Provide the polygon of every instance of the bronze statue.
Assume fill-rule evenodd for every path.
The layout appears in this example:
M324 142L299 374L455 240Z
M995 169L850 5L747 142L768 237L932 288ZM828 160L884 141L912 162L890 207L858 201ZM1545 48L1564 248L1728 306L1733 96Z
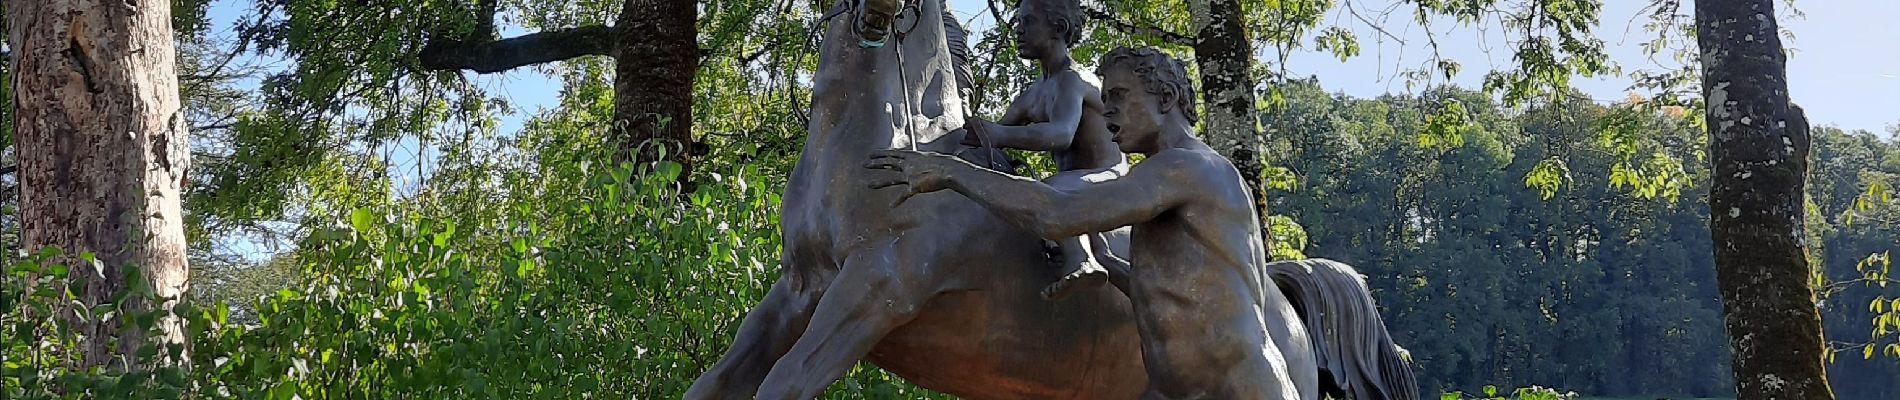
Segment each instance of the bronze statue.
M814 86L810 134L783 197L781 221L784 237L782 276L741 323L725 356L701 375L685 399L807 399L815 397L859 360L866 360L926 388L970 399L1126 399L1138 397L1149 385L1129 299L1109 284L1080 289L1063 301L1044 301L1037 293L1057 276L1044 259L1041 238L1006 221L953 191L918 195L893 208L902 191L871 189L865 185L890 174L863 168L863 161L877 150L915 146L924 151L953 154L962 148L964 116L956 75L958 61L947 45L942 1L921 0L913 7L861 5L858 1L893 3L901 0L840 0L841 18L827 26ZM1304 299L1315 304L1370 302L1362 288ZM1330 343L1358 352L1392 352L1397 348L1349 340ZM1377 322L1376 313L1351 312L1326 317ZM853 32L891 32L883 46ZM870 18L878 10L915 10ZM1340 269L1313 270L1312 275L1339 274ZM1362 323L1342 329L1382 329ZM1357 376L1355 371L1340 370L1334 376Z
M1132 225L1132 262L1117 286L1132 299L1150 382L1143 399L1316 399L1318 369L1290 367L1314 365L1312 345L1291 304L1263 272L1265 250L1251 196L1234 165L1193 135L1195 120L1191 84L1179 64L1152 49L1132 50L1123 48L1107 54L1100 68L1105 81L1105 114L1121 150L1149 156L1123 177L1074 188L1058 188L978 168L957 158L905 150L885 150L871 157L865 167L897 170L901 176L873 183L873 187L908 186L907 196L950 188L980 203L1008 221L1046 238L1062 237Z
M1119 176L1127 171L1126 157L1113 142L1101 115L1100 84L1093 75L1079 69L1067 51L1081 39L1083 16L1077 0L1025 0L1020 3L1015 15L1014 25L1019 57L1037 61L1041 71L1039 79L1013 101L1000 120L992 122L973 117L967 119L965 127L973 133L965 137L964 144L975 146L993 144L1000 147L1049 152L1061 172L1042 181L1055 187L1070 188ZM1102 237L1073 236L1059 239L1058 245L1062 255L1062 278L1041 291L1045 299L1062 299L1078 288L1100 286L1108 276L1093 252L1108 250L1090 243L1109 240Z

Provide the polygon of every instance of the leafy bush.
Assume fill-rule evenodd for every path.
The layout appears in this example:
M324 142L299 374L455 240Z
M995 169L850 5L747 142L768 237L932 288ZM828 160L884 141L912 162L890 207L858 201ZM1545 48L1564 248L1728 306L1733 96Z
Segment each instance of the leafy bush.
M779 180L785 174L743 164L716 173L690 193L681 193L676 182L679 166L664 163L638 172L630 163L604 170L576 157L541 163L540 170L507 179L513 200L490 205L449 202L364 207L350 211L346 223L314 229L290 258L301 271L292 285L248 304L216 304L203 311L179 310L191 320L189 367L129 373L64 369L76 339L59 333L64 319L34 320L34 315L50 315L71 296L60 294L60 266L39 267L34 257L9 270L6 293L29 293L24 304L6 304L5 389L9 398L384 398L676 398L723 353L738 322L777 276ZM862 365L827 397L918 397L924 393L877 369ZM254 313L255 323L239 323L232 312Z
M1505 395L1501 395L1497 386L1487 385L1483 387L1481 396L1468 395L1462 392L1456 392L1444 393L1439 396L1440 400L1570 400L1578 398L1575 392L1560 392L1556 389L1534 386L1517 389Z

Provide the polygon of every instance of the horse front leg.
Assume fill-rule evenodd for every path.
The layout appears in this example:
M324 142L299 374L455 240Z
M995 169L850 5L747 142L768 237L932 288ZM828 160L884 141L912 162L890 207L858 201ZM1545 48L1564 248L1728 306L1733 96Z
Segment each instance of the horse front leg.
M802 400L816 397L860 360L890 331L910 321L924 302L933 294L923 270L914 267L924 263L905 254L897 240L850 256L819 303L805 332L791 349L773 366L756 398L762 400Z
M732 345L721 359L695 381L683 398L690 400L737 400L750 399L763 381L775 362L791 348L805 330L820 292L816 290L799 291L793 288L789 278L782 278L768 290L765 297L748 314L740 326Z

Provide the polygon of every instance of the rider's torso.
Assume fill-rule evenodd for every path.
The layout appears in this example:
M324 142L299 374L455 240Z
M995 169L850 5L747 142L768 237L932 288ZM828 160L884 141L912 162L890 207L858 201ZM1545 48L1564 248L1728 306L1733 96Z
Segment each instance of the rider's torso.
M1096 169L1111 167L1125 163L1125 157L1114 142L1102 114L1102 104L1100 100L1100 84L1087 74L1074 69L1038 80L1011 104L1023 112L1027 123L1042 123L1051 121L1054 106L1070 94L1064 90L1071 86L1083 92L1083 111L1074 136L1068 148L1050 152L1059 170Z

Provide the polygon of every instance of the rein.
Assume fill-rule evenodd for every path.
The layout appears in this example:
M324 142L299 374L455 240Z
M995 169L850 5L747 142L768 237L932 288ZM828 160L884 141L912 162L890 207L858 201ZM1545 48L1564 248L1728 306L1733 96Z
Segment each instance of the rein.
M903 121L900 127L907 139L908 150L917 151L917 138L912 123L909 86L904 81L906 74L902 47L904 40L921 22L921 10L915 0L907 0L893 17L892 25L907 10L913 17L910 26L899 29L892 29L891 33L895 38L897 45L892 47L896 58L899 86L903 96L900 111ZM861 2L867 0L840 0L839 6L819 18L808 32L808 36L816 34L818 27L832 19L848 12L853 12L852 32L860 36L859 47L870 49L883 47L884 42L883 38L872 40L864 38L864 26L855 12ZM990 153L987 162L991 169L1000 170L1008 169L1009 165L1001 150L995 146L993 138L978 133L965 127L966 134L977 135L981 147Z

